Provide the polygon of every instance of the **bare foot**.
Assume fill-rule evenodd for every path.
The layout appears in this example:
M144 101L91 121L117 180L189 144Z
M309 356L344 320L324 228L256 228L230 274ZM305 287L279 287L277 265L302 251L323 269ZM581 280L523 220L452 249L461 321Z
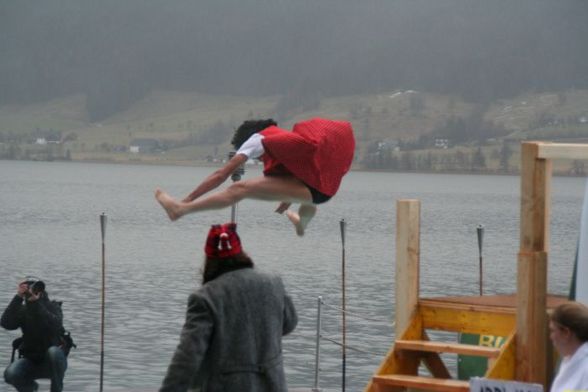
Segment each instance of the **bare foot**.
M178 219L182 216L180 204L176 201L169 195L160 189L156 189L155 193L155 197L159 203L165 210L167 214L171 221L174 221Z
M296 228L296 234L299 236L303 236L305 232L305 228L301 223L300 217L298 213L288 210L285 211L285 212L288 218Z

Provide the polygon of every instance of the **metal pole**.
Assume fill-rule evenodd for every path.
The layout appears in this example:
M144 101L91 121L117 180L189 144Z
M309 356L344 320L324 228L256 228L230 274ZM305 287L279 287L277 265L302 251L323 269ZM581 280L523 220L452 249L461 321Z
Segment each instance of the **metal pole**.
M477 233L479 253L479 295L482 296L483 294L483 252L482 254L483 244L484 228L482 225L478 225L477 229Z
M315 392L321 391L319 389L319 383L320 361L320 344L322 324L321 310L322 308L322 295L317 298L318 305L317 308L317 323L316 340L315 363L315 376L314 385L312 391Z
M342 310L343 308L342 315L342 392L345 392L346 388L346 304L345 269L345 228L346 224L344 219L341 219L340 223L342 246Z
M105 237L106 231L107 217L103 212L100 216L101 229L102 243L102 276L101 299L101 336L100 369L100 382L99 391L102 392L103 390L104 357L104 346L105 324Z
M245 165L241 165L232 173L231 178L233 182L236 182L240 180L245 171L244 166ZM235 223L236 221L236 215L237 205L236 203L231 206L231 222ZM232 159L236 154L235 150L228 153L228 160Z

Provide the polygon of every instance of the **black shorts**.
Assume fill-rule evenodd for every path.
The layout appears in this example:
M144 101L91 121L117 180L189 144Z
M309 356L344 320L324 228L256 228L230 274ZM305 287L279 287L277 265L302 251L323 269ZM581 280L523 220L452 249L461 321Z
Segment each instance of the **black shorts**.
M319 191L312 187L307 184L305 184L309 190L311 194L312 198L312 202L316 205L324 203L330 200L332 196L329 196Z

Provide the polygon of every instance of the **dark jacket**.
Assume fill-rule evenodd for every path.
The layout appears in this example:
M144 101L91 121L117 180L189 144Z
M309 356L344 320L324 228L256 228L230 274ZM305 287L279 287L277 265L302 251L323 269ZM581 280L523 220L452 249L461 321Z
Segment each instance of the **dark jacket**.
M60 337L63 330L61 306L57 303L50 301L45 292L39 300L32 302L25 301L17 295L12 300L1 316L0 325L7 330L14 330L21 328L23 335L23 341L20 347L20 354L27 358L34 360L41 360L49 347L61 344Z
M189 297L186 320L181 333L180 342L174 354L161 388L160 392L185 392L192 386L201 386L203 392L249 392L256 391L278 392L287 391L282 361L282 336L291 332L297 324L297 315L290 297L286 294L282 281L278 276L262 273L249 268L226 273L204 285Z

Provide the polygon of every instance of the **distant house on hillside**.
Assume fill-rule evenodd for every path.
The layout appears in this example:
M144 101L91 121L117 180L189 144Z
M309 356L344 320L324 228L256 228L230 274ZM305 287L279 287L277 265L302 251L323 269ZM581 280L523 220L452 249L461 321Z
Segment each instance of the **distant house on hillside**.
M49 144L61 144L61 140L60 137L50 136L49 135L46 139L46 143Z
M158 140L154 139L144 138L139 138L131 141L129 148L130 153L151 153L156 151L160 149L160 145Z
M377 150L378 152L385 151L399 151L399 143L397 139L388 138L377 142Z
M449 146L449 139L436 138L435 141L435 148L443 149L447 149Z
M44 130L37 128L35 144L39 145L56 144L61 144L62 139L61 136L62 135L61 131L57 131L52 129Z

